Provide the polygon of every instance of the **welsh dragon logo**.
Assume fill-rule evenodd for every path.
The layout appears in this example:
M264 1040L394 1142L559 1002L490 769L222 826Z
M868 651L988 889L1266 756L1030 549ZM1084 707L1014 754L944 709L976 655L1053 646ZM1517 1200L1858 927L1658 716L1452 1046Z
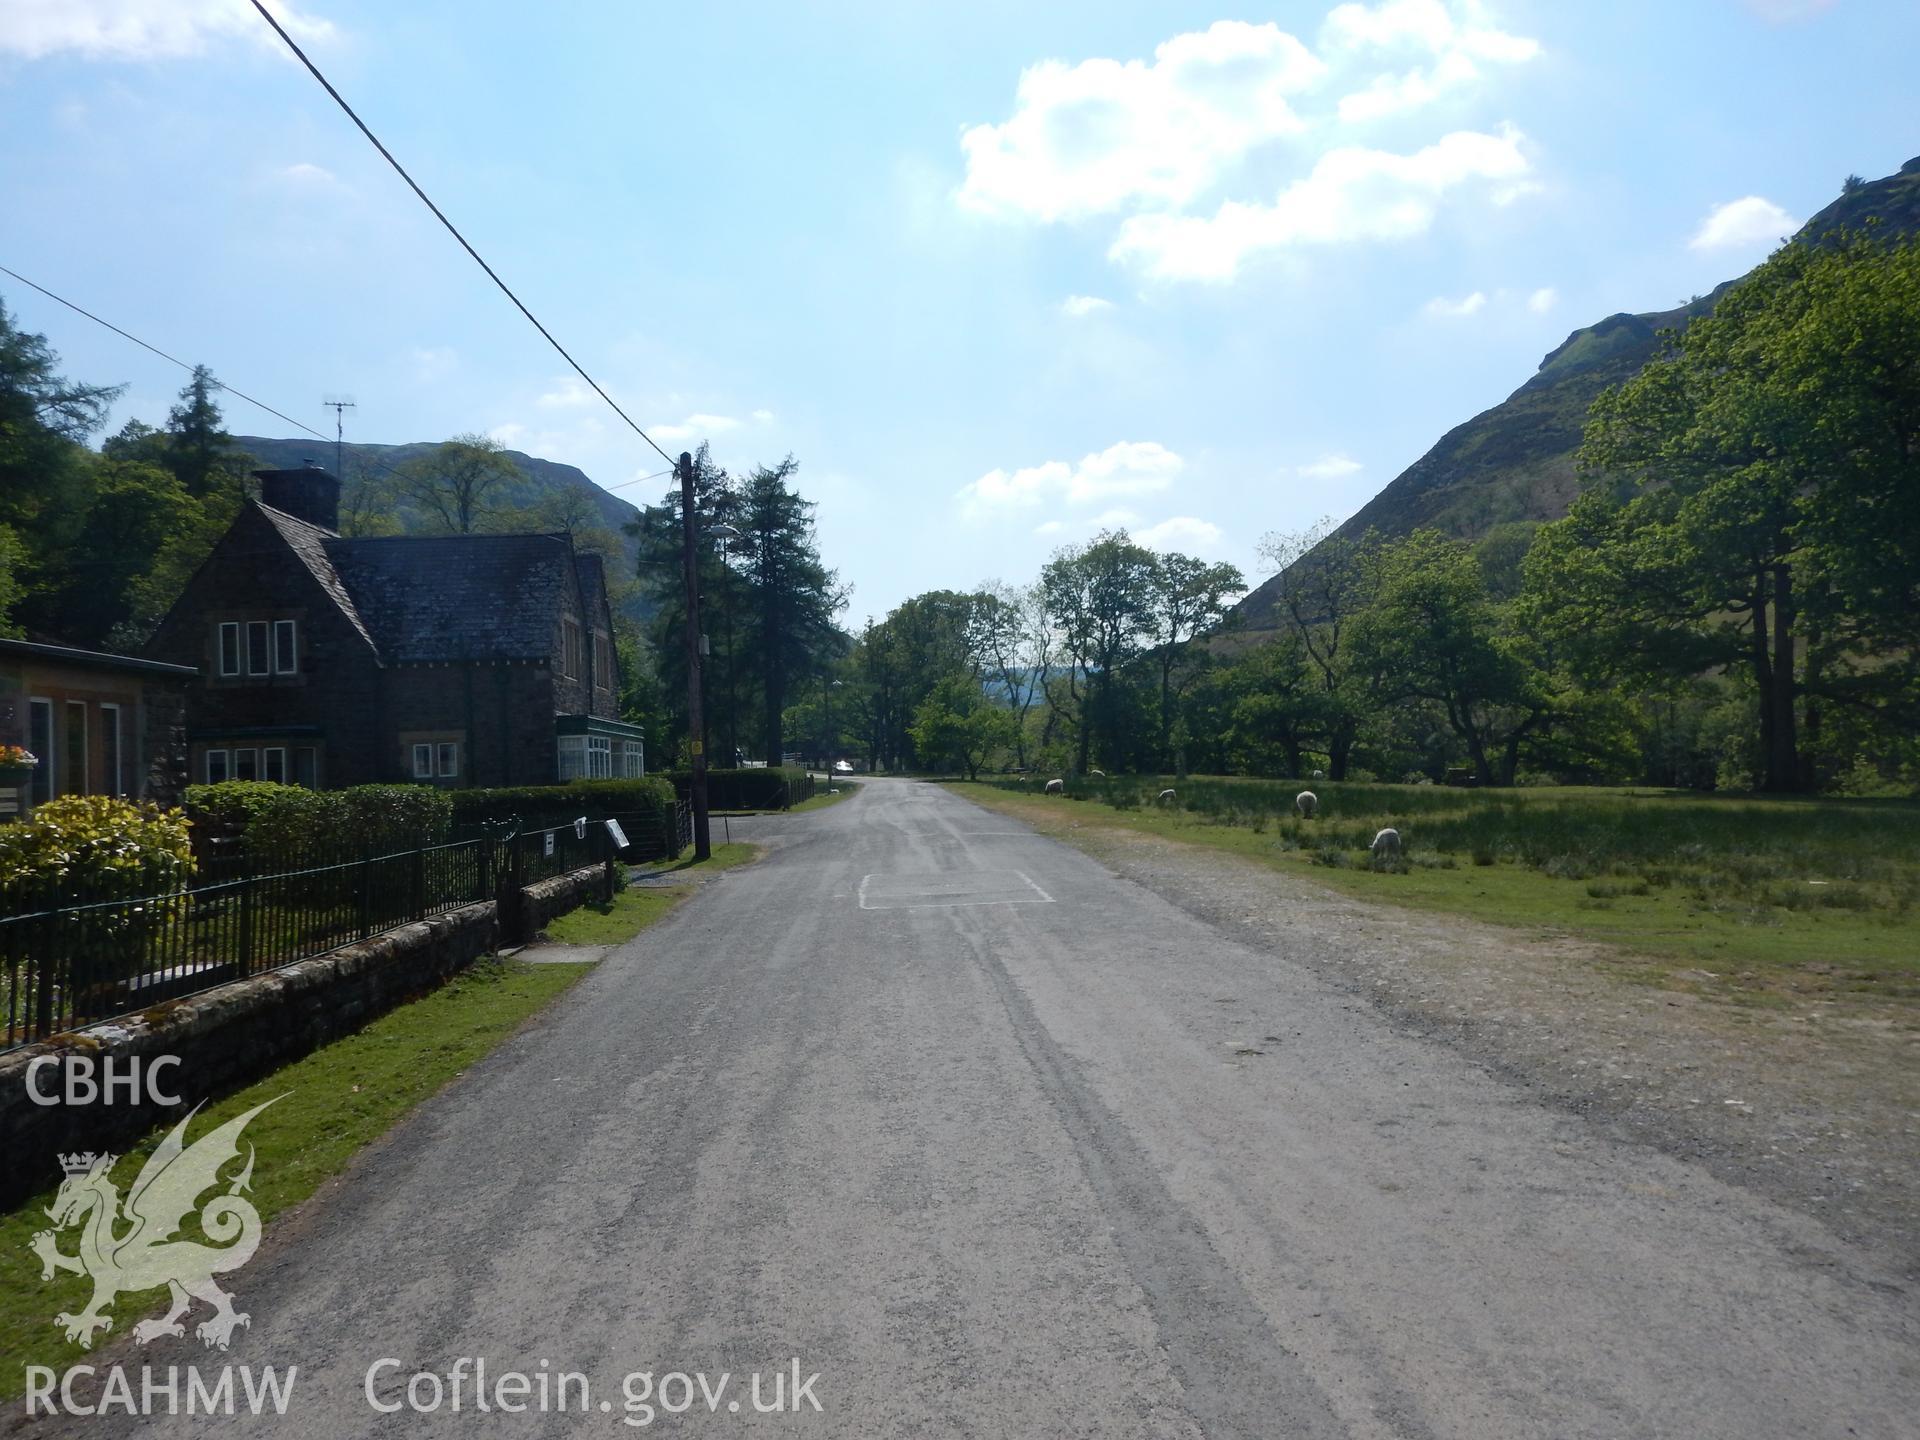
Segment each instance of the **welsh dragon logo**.
M255 1156L248 1144L244 1167L201 1207L200 1195L221 1184L221 1171L241 1154L240 1137L247 1123L275 1101L267 1101L186 1145L185 1135L199 1105L174 1128L142 1167L123 1203L111 1175L117 1156L90 1152L59 1157L66 1176L47 1212L55 1226L36 1234L28 1247L41 1258L43 1281L61 1271L90 1276L95 1286L90 1303L77 1314L62 1313L54 1320L70 1340L90 1350L96 1333L112 1329L111 1307L117 1296L167 1287L171 1303L164 1318L143 1320L132 1331L140 1343L185 1333L182 1321L196 1299L211 1305L215 1313L196 1327L196 1334L207 1346L228 1349L234 1330L249 1323L249 1315L235 1310L232 1296L215 1284L214 1276L240 1268L255 1254L262 1232L258 1211L243 1195L249 1188ZM70 1256L56 1248L57 1231L79 1227L79 1252ZM199 1229L210 1243L175 1236L197 1208Z

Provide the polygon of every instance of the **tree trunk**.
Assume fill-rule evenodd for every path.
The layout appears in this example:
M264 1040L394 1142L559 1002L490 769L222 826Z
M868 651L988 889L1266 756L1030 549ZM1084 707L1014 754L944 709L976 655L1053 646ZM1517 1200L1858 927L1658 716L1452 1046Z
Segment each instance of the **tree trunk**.
M1794 640L1795 606L1790 565L1783 563L1774 566L1772 684L1765 702L1772 711L1771 739L1767 754L1767 790L1783 792L1801 789L1795 710L1796 697Z
M1759 699L1760 761L1752 778L1756 788L1766 788L1766 773L1774 748L1774 713L1772 701L1773 687L1767 637L1767 590L1765 576L1764 571L1756 574L1751 610L1750 658Z

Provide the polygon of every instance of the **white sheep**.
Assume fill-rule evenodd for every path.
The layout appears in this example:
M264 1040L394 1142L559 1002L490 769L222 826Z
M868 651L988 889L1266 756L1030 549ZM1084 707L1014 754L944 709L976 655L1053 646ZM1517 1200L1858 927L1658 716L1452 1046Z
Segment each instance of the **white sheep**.
M1317 781L1322 780L1326 778L1324 770L1317 769L1311 772L1310 778Z
M1398 830L1390 827L1381 829L1377 834L1369 848L1373 857L1376 862L1398 857L1402 850L1402 841Z
M1295 803L1297 814L1304 819L1310 819L1314 816L1318 803L1316 795L1310 791L1302 791L1296 797Z
M1176 791L1172 788L1162 789L1157 798L1158 802L1162 804L1173 804L1176 798Z
M1094 778L1103 779L1107 778L1104 771L1097 768L1093 768L1088 771L1089 778Z
M1064 794L1064 783L1062 779L1056 778L1046 782L1044 789L1046 794Z

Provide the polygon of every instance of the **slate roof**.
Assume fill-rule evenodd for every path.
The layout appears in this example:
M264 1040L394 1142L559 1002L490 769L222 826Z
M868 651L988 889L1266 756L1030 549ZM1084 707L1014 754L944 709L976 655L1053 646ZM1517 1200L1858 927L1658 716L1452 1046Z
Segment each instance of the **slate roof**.
M466 535L346 539L318 532L329 568L336 574L349 607L362 618L383 661L389 664L471 659L543 659L553 655L556 624L567 594L577 583L572 549L564 537L553 535Z
M336 569L326 547L329 542L339 542L332 532L257 501L255 505L361 635L370 645L374 644L373 637Z

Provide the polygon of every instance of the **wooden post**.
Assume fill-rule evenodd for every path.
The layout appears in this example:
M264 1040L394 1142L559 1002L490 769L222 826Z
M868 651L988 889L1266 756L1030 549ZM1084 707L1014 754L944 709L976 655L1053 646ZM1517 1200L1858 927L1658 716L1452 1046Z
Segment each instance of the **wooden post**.
M679 458L683 529L683 566L686 597L686 627L685 642L688 682L688 728L691 756L691 788L695 860L709 860L711 852L707 789L707 760L703 739L704 734L697 553L698 531L695 507L695 477L691 454L683 451Z

